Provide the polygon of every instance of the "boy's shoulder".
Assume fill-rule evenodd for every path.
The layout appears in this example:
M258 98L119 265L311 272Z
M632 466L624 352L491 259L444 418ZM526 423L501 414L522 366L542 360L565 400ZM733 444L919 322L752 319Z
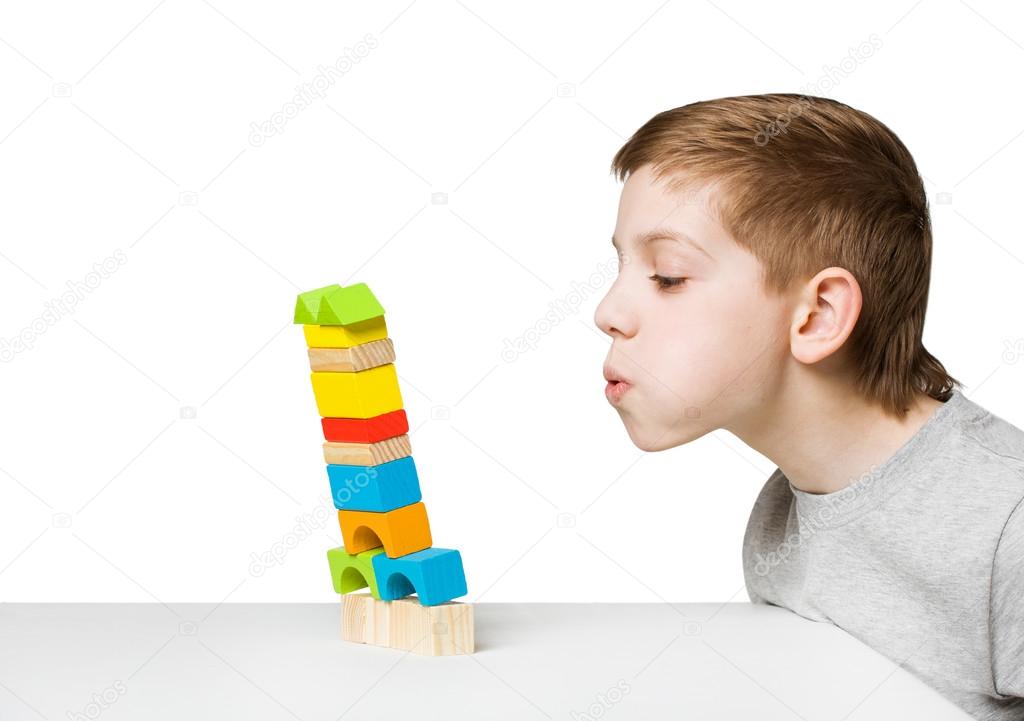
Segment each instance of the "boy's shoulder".
M809 494L794 488L779 468L769 476L754 505L743 542L744 575L750 600L782 606L810 619L835 623L877 650L900 662L968 707L994 708L993 698L1008 699L1024 696L1024 527L1024 431L955 391L907 443L872 473L843 490L827 494Z
M964 510L990 511L1005 520L1024 496L1024 430L963 395L959 390L954 390L948 403L952 404L944 418L938 419L928 457L917 458L920 469L917 473L913 467L906 469L915 485L921 492L928 492L931 485L937 494L963 505Z
M774 544L795 533L812 531L849 522L876 508L907 516L926 517L949 514L960 519L973 518L977 523L1001 528L1024 498L1024 431L970 399L955 389L947 400L905 445L872 473L843 490L827 494L808 494L795 489L779 467L766 480L753 506L743 545L767 541Z
M977 449L984 454L999 457L1008 461L1007 470L1016 473L1019 479L1024 479L1020 472L1024 466L1024 430L969 399L958 391L954 391L954 396L959 402L961 410L955 416L966 439L976 445Z

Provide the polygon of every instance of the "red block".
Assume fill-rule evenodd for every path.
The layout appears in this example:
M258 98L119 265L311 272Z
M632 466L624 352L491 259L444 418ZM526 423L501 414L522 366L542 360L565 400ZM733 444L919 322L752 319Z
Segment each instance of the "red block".
M322 417L322 424L325 440L335 442L368 443L374 443L409 432L408 420L404 408L366 419Z

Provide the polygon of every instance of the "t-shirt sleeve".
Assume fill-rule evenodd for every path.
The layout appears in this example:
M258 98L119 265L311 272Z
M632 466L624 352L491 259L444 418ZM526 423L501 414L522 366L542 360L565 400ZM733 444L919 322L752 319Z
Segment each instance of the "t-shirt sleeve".
M1007 521L996 549L993 569L990 614L990 626L992 649L992 667L996 692L1008 697L1024 697L1024 501L1018 503Z

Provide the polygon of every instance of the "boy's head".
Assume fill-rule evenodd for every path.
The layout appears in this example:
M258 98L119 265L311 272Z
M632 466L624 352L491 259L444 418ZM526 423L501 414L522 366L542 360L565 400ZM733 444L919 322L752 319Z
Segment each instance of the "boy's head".
M931 234L926 195L913 158L893 132L873 117L830 99L791 94L731 97L696 103L660 113L639 129L615 155L611 169L624 184L613 241L620 255L619 275L596 311L595 323L614 340L604 367L607 375L628 381L607 391L637 446L649 451L677 446L719 427L740 432L747 423L764 422L757 414L766 404L812 388L852 393L900 417L920 393L942 400L957 383L921 344L930 275Z

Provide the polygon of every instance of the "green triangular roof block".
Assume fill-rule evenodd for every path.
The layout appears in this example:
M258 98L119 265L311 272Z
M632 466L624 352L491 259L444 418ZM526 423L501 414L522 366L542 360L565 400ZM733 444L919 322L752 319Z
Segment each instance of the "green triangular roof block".
M373 319L384 315L385 311L372 292L365 283L357 283L343 287L335 287L322 295L316 323L322 325L348 325Z
M322 298L328 293L336 290L340 290L342 286L334 284L299 294L297 298L294 315L294 324L319 324L317 319L321 305Z

